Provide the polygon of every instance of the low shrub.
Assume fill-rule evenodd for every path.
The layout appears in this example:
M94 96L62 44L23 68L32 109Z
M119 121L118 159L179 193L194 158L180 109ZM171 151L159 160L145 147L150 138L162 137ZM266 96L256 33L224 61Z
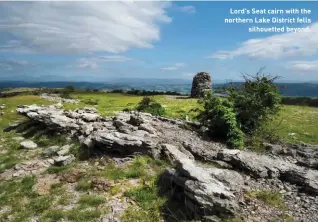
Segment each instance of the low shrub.
M210 93L202 100L199 102L203 103L204 110L200 113L198 117L201 122L209 128L209 133L214 136L217 136L226 140L229 145L234 148L241 148L244 144L243 139L244 141L244 134L240 129L238 125L236 117L234 108L234 104L227 100L215 96Z
M161 116L165 114L166 111L165 110L160 103L156 102L153 98L148 97L144 97L139 103L137 107L136 108L137 111L141 112L145 112L149 113L153 115Z
M74 99L70 96L70 92L64 91L60 93L60 97L66 99Z
M278 78L267 75L262 74L262 69L254 76L243 75L245 81L243 85L236 87L232 86L228 88L229 98L230 101L233 102L236 115L239 124L242 130L246 133L251 135L258 129L263 126L264 122L268 121L272 117L276 115L279 111L281 106L281 97L278 86L273 83Z
M224 89L228 96L227 98L218 97L210 93L204 98L199 101L203 104L203 110L199 112L198 118L202 124L208 127L210 134L225 139L231 147L242 147L244 143L245 135L247 135L247 140L252 140L251 144L256 143L261 144L263 139L269 138L273 140L276 137L267 131L266 135L264 134L263 138L259 138L260 132L263 133L266 128L265 125L279 112L281 105L281 98L278 87L274 83L277 77L262 74L262 69L254 76L243 75L245 81L243 85L235 86L232 84L228 87Z
M88 99L83 101L85 104L90 105L98 105L99 104L99 100L98 99L94 99L90 98Z

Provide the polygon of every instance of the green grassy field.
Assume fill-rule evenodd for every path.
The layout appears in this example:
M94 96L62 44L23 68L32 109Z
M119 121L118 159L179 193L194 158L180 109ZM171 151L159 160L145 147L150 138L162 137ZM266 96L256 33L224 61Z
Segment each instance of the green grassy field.
M275 121L274 120L273 126L277 127L277 134L281 137L286 141L291 142L297 142L301 141L307 143L314 144L318 144L318 108L309 107L303 106L299 106L285 105L282 109Z
M82 101L78 104L65 104L63 108L70 109L74 109L85 106L94 107L99 111L101 115L109 116L113 116L116 111L121 111L126 108L134 108L143 97L141 96L123 94L113 93L73 93L71 96ZM171 96L162 95L158 96L153 97L164 106L167 112L166 116L177 118L184 118L188 114L190 118L194 116L195 113L189 111L194 108L198 108L197 100L188 98L183 96ZM86 103L90 100L98 101L98 105L94 106Z
M271 124L277 131L278 135L284 140L290 142L302 142L314 144L318 144L318 108L302 106L284 106L279 114L279 115ZM131 95L111 93L88 93L74 93L70 96L81 100L80 104L64 104L64 109L75 109L79 107L95 107L102 116L113 116L116 111L121 111L126 108L134 108L142 98L142 96ZM194 120L196 113L190 110L200 107L196 99L190 99L186 97L178 96L172 96L161 95L153 97L164 106L166 110L166 116L169 117L184 119L187 114L190 119ZM19 118L22 118L14 112L18 104L52 104L52 102L45 101L38 96L16 96L14 97L0 99L0 104L6 104L6 108L3 110L5 114L0 119L0 129L2 129L10 123ZM88 104L89 99L97 102L97 105L92 105Z
M18 105L29 105L31 104L48 105L53 103L42 99L38 96L30 95L20 95L22 96L17 96L4 98L0 98L0 104L5 104L5 108L2 110L0 110L0 112L4 112L4 116L0 116L0 129L1 131L11 123L19 119L25 119L25 118L17 114L16 109Z

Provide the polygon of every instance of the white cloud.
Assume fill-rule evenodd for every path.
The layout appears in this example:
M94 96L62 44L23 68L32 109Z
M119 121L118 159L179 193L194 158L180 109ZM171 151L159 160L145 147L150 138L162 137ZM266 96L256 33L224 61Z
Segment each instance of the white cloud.
M179 7L179 9L180 11L185 13L192 14L196 13L196 8L194 6L188 5L189 6L185 6Z
M114 55L112 56L100 56L99 59L106 62L124 62L133 60L134 59L130 58L124 56Z
M88 53L100 51L115 53L124 52L131 48L152 48L152 42L160 40L160 23L169 23L172 19L166 15L166 9L172 3L164 2L111 2L106 2L2 2L0 5L0 32L8 33L14 37L10 41L4 42L0 42L0 52L33 53Z
M292 70L292 71L301 72L313 72L313 71L317 72L318 70L318 60L315 60L311 61L296 61L290 62L286 68Z
M177 70L186 66L186 64L184 63L175 63L174 65L166 67L160 68L163 70Z
M98 67L97 61L94 57L94 59L81 58L83 59L80 59L77 63L76 67L78 68L82 68L97 69Z
M112 62L122 62L135 61L139 61L132 58L127 57L118 55L110 55L106 56L103 56L86 58L82 58L77 61L77 63L76 67L79 68L84 68L97 69L101 63Z
M256 39L250 39L242 43L240 47L234 50L228 51L218 51L213 55L207 58L224 59L230 59L234 57L241 56L247 56L251 58L256 58L267 59L265 58L275 59L286 58L300 56L308 56L316 54L318 47L318 23L314 23L309 27L309 31L307 32L288 33L278 34L269 37Z

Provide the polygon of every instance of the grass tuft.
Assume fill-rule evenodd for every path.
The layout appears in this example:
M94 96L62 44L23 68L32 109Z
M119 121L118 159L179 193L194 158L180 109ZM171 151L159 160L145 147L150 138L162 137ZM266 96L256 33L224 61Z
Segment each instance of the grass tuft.
M272 191L262 190L258 190L260 191L256 191L248 192L247 195L249 197L253 197L258 199L262 201L268 205L271 206L277 207L281 209L285 209L286 207L284 203L282 195L278 192Z
M50 196L40 196L40 197L33 199L30 201L28 207L33 211L37 213L41 213L48 209L52 204L52 197Z
M77 191L87 191L91 189L91 181L89 181L86 179L82 179L80 180L79 180L75 188Z
M167 200L165 197L160 197L158 194L159 189L157 185L157 178L155 175L146 185L138 186L140 187L133 188L125 192L125 196L126 196L136 201L139 207L134 209L128 208L125 212L122 218L123 221L127 221L131 218L133 218L137 221L151 221L161 221L161 208L163 207Z
M43 218L45 221L54 222L60 221L64 218L66 217L66 213L62 210L51 210L47 212L43 217Z
M83 195L85 196L81 196L78 202L81 206L97 207L98 206L104 203L105 202L105 198L103 196L93 195Z
M94 221L100 217L101 215L101 211L97 210L84 210L80 208L74 208L66 213L67 216L66 216L68 220L76 222L81 222Z
M66 172L71 169L71 165L61 166L55 166L54 165L50 166L47 170L47 172L50 174L55 174L63 172Z

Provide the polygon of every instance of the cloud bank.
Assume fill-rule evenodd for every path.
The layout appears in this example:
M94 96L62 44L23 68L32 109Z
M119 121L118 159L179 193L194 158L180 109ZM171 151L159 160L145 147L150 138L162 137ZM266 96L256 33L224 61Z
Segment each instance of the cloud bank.
M121 53L133 48L153 48L152 42L160 40L160 30L159 25L162 23L169 23L172 19L166 14L166 10L171 4L167 2L146 2L142 1L140 2L22 2L2 2L0 5L0 32L5 33L12 38L4 42L0 42L0 52L29 53L55 53L59 54L103 52L117 53Z
M116 62L116 63L120 62L137 61L137 62L141 60L138 60L124 56L118 55L109 55L107 56L103 56L86 58L82 58L77 61L76 67L78 68L82 68L97 69L100 65L101 63L112 62Z
M185 67L186 64L184 63L175 63L174 65L166 67L160 68L163 70L177 70L182 68Z
M290 62L286 68L287 68L293 71L299 72L316 72L318 69L318 60L315 60L311 61L296 61Z
M295 57L300 56L310 56L316 54L318 49L318 23L314 23L309 27L310 31L308 32L287 33L279 34L274 35L269 37L256 39L250 39L242 43L241 46L236 49L229 51L221 50L223 51L218 51L213 55L207 58L224 59L230 59L239 56L247 56L254 59L278 59Z

